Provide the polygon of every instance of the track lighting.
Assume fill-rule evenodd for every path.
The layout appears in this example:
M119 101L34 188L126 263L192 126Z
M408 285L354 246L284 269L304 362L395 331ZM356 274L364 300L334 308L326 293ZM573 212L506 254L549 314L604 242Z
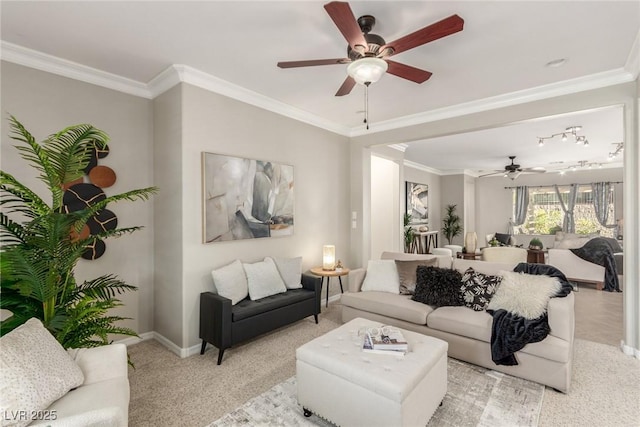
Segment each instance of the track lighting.
M567 127L564 131L553 134L549 136L538 137L538 144L541 148L544 144L544 140L551 139L558 137L564 142L568 140L569 136L573 136L575 144L582 144L587 147L589 144L586 136L578 135L577 132L581 130L582 126L577 125Z
M607 161L612 161L612 160L623 152L624 148L624 144L625 143L622 142L618 143L612 143L616 146L614 151L613 152L609 152Z

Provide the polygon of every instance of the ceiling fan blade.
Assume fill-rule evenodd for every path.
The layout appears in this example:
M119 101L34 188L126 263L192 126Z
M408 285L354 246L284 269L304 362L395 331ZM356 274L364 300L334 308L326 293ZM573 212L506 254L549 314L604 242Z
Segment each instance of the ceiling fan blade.
M546 171L547 170L543 167L533 167L531 168L526 168L522 169L522 172L529 173L545 173Z
M356 84L356 82L352 77L348 76L347 77L341 86L336 93L335 96L343 96L349 94L353 88Z
M380 48L381 51L390 46L394 51L389 55L394 55L399 53L438 39L452 34L461 31L464 25L464 20L456 14L451 16L391 42Z
M344 64L352 61L347 58L338 58L334 59L328 59L310 60L294 61L278 62L277 65L280 68L292 68L299 67L316 66L325 65Z
M345 2L340 2L334 1L323 6L339 30L348 42L351 48L363 54L368 49L368 45L349 4Z
M490 176L499 175L505 174L505 171L497 171L486 174L480 175L477 177L486 177Z
M427 80L432 76L431 72L393 61L387 60L388 66L387 72L396 76L415 82L420 84Z

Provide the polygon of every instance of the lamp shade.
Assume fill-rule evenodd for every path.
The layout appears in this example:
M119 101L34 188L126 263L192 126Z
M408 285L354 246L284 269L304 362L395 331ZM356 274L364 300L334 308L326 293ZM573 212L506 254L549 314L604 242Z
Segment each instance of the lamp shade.
M347 68L347 74L351 77L359 84L374 83L378 81L388 69L388 63L383 59L372 57L366 57L353 61Z
M467 253L474 253L476 252L477 244L477 236L476 232L467 232L465 236L465 242L464 242Z
M323 245L323 262L322 269L331 271L335 269L335 245Z

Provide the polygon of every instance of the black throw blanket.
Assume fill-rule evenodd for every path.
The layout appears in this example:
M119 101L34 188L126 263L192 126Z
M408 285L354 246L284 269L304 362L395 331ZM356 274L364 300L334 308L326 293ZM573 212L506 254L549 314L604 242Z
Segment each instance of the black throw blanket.
M547 313L535 319L528 319L501 309L496 311L487 310L493 317L491 340L491 353L493 362L497 365L518 365L515 353L523 348L528 344L544 340L550 331ZM551 265L520 263L514 268L514 271L534 275L545 275L557 278L562 286L555 297L565 297L574 289L561 271Z
M547 336L550 331L547 314L545 314L537 319L529 320L501 309L496 311L490 311L493 317L491 341L491 353L493 362L497 365L509 365L507 366L519 365L514 353L520 350L529 343L533 343L541 341Z
M574 254L583 259L601 266L605 267L604 286L604 290L611 292L621 292L618 279L615 260L611 243L605 238L599 238L597 237L590 240L580 248L576 249L570 249Z

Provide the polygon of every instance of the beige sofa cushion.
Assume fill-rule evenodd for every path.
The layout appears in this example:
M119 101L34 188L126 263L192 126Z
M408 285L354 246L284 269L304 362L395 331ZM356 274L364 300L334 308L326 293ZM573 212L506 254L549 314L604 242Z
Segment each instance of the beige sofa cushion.
M430 260L395 260L397 270L400 282L400 294L407 295L412 295L415 291L417 279L416 271L418 266L435 266L438 260L434 258Z
M412 253L392 252L385 251L381 255L380 259L407 260L425 260L436 259L436 266L442 268L451 268L452 259L451 256L445 255L419 254Z
M491 336L492 320L492 316L485 311L475 311L463 306L456 307L448 306L435 309L427 318L427 326L430 328L479 340L485 342L490 342Z
M402 320L421 325L427 324L427 316L434 310L430 306L411 300L409 295L397 295L386 292L372 291L368 292L346 293L341 295L340 301L342 305L348 306L360 310L375 313L384 316Z

